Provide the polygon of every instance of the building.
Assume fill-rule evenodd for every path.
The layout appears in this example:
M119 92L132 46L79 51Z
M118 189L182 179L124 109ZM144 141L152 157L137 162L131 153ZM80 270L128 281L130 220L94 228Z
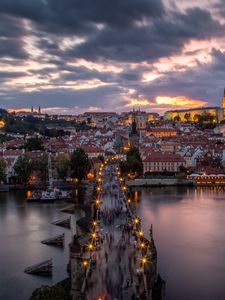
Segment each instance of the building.
M137 132L137 125L135 119L134 119L131 126L131 131L129 135L129 143L131 147L137 147L138 149L139 145L139 141L140 137L138 130Z
M180 171L180 167L185 165L185 161L183 157L178 154L171 153L153 152L143 159L143 171L144 173L149 172L161 172L168 171L166 172L176 173Z
M89 159L96 158L100 157L98 156L103 156L103 157L105 156L105 152L103 148L95 146L89 145L81 145L80 148L81 148L85 151L88 156Z
M225 111L225 90L224 88L224 92L222 100L222 107Z
M225 185L225 174L191 174L192 175L188 175L188 179L189 179L195 182L196 185L204 185L208 186L215 185Z
M152 135L158 138L167 137L175 137L177 134L177 130L175 128L169 127L150 127L147 129L147 133Z
M207 115L210 116L211 120L214 122L218 123L225 119L225 90L224 88L224 93L222 99L222 103L221 107L206 107L190 109L178 110L173 110L165 112L164 117L165 120L175 120L183 122L187 121L198 122L199 120L199 116Z
M199 120L199 116L206 115L210 115L208 116L212 117L213 122L220 122L225 119L224 118L224 109L219 107L203 107L203 108L179 110L174 110L165 112L164 117L165 120L177 120L182 122L189 121L194 122L198 122Z

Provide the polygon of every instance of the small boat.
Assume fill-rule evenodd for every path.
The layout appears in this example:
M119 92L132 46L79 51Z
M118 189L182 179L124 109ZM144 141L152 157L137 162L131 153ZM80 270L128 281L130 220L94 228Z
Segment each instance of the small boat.
M54 190L55 189L51 190L42 191L40 199L41 201L46 203L47 202L53 202L57 199L56 194Z
M42 201L44 203L53 202L56 200L68 200L72 198L72 192L70 191L62 190L53 187L52 167L51 162L51 153L49 153L48 156L48 174L49 180L48 178L49 186L47 189L48 190L41 190L43 191L35 190L33 193L28 192L28 194L27 201L32 202L38 201Z
M36 190L32 192L28 191L27 194L26 200L29 202L35 202L40 201L41 196L41 192L40 190Z
M49 187L48 189L43 191L39 190L36 190L29 195L27 196L26 200L29 202L34 202L41 201L44 203L57 201L55 200L68 200L72 198L72 193L71 191L61 190L57 188L53 188Z

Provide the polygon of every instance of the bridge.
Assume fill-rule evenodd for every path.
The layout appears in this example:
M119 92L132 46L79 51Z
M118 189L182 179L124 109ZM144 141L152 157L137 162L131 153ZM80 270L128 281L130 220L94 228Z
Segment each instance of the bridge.
M125 300L134 299L161 300L165 298L165 282L157 272L157 254L151 225L148 238L141 228L141 219L136 215L135 206L127 195L127 188L121 175L118 166L114 163L109 162L101 166L96 181L89 185L83 205L85 216L77 221L72 243L70 245L70 258L69 265L71 284L71 288L70 293L73 300Z

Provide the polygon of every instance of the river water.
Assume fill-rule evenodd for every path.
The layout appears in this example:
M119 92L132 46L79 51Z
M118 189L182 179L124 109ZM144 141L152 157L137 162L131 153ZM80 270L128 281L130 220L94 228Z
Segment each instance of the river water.
M158 253L158 269L163 278L166 280L167 287L166 294L168 300L225 300L225 191L216 189L192 189L168 187L170 188L161 188L143 189L139 192L135 193L136 198L140 200L138 207L138 213L141 217L145 233L147 233L151 222L153 225L153 230Z
M133 198L137 203L137 212L141 219L146 235L152 222L156 246L158 250L158 270L167 283L166 300L225 300L225 194L224 190L195 189L170 187L166 188L139 189L133 191ZM58 211L69 203L40 204L36 203L25 203L25 192L9 192L0 194L0 300L27 300L31 294L33 289L43 284L51 285L67 277L66 267L68 260L68 247L60 249L41 244L40 241L47 238L64 232L66 236L66 246L71 239L71 231L51 224L54 221L70 215ZM22 270L31 265L50 258L53 258L54 269L52 279L25 274ZM72 217L73 222L81 215L77 214Z
M72 235L70 230L50 223L71 216L68 214L60 212L60 209L70 205L70 203L64 202L51 203L47 204L35 203L26 203L25 198L25 192L9 192L7 193L0 193L0 284L0 300L27 300L31 294L33 289L43 284L51 285L64 279L68 276L66 269L69 255L68 246ZM53 274L52 278L45 278L33 275L25 274L23 271L26 267L51 258L53 259ZM65 245L64 249L41 244L40 241L62 233L65 233ZM79 213L70 220L74 222Z

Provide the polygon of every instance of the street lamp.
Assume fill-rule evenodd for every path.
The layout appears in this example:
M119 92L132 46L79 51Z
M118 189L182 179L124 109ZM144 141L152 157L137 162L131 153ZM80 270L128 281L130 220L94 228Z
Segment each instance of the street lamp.
M145 243L142 242L140 245L140 248L143 249L145 248Z
M95 239L97 238L97 233L96 232L92 232L91 235L92 238Z
M100 200L98 198L95 202L95 203L97 206L100 205Z
M94 245L91 243L90 242L87 246L88 250L91 251L94 249Z
M89 261L85 260L83 262L83 266L85 269L88 265L88 262Z
M143 235L144 234L142 230L141 229L138 233L138 234L141 238Z
M133 221L135 225L139 224L140 221L139 218L135 217Z
M97 221L95 220L92 221L92 226L95 227L97 226Z

